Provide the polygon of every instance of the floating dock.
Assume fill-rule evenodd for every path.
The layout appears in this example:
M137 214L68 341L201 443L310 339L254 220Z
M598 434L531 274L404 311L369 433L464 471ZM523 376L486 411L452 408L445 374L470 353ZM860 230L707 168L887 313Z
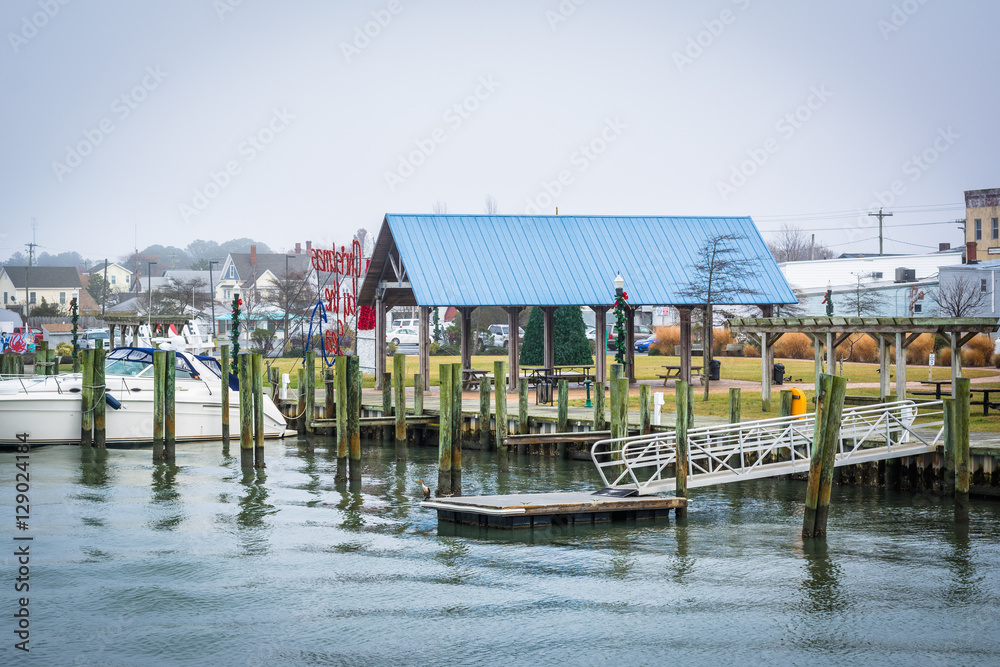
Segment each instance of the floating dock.
M622 520L667 519L670 510L688 506L686 498L669 496L627 496L623 490L604 490L596 492L565 492L441 498L422 502L422 507L437 510L439 522L444 522L500 529L530 528L539 526L586 525Z

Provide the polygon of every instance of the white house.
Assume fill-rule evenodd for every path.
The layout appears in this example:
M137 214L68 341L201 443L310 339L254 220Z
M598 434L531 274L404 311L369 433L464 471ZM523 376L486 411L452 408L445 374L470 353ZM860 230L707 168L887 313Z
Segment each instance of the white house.
M5 308L20 308L27 302L30 311L31 306L40 305L43 299L48 303L57 305L68 313L70 301L74 298L79 298L82 283L75 267L8 266L0 268L0 294Z
M826 290L832 290L835 315L857 315L856 309L851 313L859 288L874 295L872 308L862 315L899 317L930 316L936 315L937 307L929 295L937 288L940 268L962 265L963 249L955 249L916 255L892 255L849 257L838 259L789 262L778 264L786 279L799 296L801 313L808 315L826 315L826 305L822 303Z

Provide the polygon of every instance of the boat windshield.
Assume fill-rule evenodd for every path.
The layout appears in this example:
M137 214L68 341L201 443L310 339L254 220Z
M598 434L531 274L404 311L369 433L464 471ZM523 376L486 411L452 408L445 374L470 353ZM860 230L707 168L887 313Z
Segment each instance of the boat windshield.
M153 350L144 348L116 348L109 355L106 361L105 370L105 375L141 376L145 377L153 375ZM188 361L179 354L176 358L176 364L175 379L198 377Z

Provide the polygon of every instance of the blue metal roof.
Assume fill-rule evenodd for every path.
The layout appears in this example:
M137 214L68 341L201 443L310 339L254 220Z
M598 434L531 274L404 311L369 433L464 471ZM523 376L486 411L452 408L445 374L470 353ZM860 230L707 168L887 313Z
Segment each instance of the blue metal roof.
M386 224L404 265L417 304L431 306L530 305L609 305L613 299L613 280L620 271L632 305L698 305L697 299L682 295L699 251L708 239L724 233L741 237L737 251L748 264L750 276L746 284L757 294L732 294L713 301L720 304L796 303L795 297L750 217L423 215L387 214L378 238L381 247Z

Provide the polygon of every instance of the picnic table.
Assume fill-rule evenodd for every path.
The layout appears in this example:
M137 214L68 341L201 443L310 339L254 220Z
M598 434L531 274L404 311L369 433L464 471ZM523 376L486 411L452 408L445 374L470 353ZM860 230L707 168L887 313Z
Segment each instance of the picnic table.
M588 380L595 381L595 376L592 371L595 367L592 365L583 364L579 365L561 365L553 367L552 380L556 382L563 379L580 383L582 383Z
M468 368L462 370L462 386L463 390L475 390L479 388L479 386L483 379L487 374L486 370Z
M554 368L545 366L523 365L519 367L522 375L528 379L530 384L536 384L541 381L550 382L554 372Z
M663 380L664 387L669 379L680 379L682 368L680 365L664 365L665 373L656 375ZM703 382L704 380L702 373L703 366L692 366L691 369L692 376L701 376Z
M920 381L920 384L927 385L932 385L936 388L933 394L936 400L940 400L942 396L942 385L951 385L951 379L946 380L934 380ZM931 395L930 392L910 392L919 395Z
M989 397L991 392L995 394L1000 393L1000 389L981 388L971 388L970 393L974 394L979 393L983 393L983 399L981 402L977 401L970 401L970 405L977 405L981 403L983 407L983 415L988 416L990 407L996 409L1000 409L1000 403L995 402L991 403Z

